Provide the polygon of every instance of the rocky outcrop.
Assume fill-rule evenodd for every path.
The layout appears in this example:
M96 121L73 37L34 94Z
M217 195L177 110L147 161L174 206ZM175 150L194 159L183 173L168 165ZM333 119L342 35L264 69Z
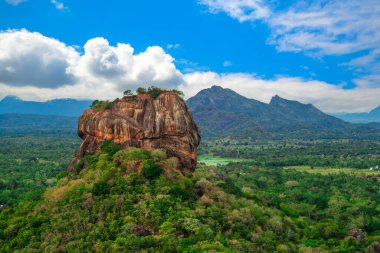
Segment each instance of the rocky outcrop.
M364 242L366 238L366 232L361 229L353 229L349 231L347 235L350 236L356 240L360 242Z
M72 171L74 166L83 156L93 154L99 150L101 144L106 140L111 140L119 144L123 147L155 148L160 148L166 150L167 154L178 158L183 168L182 172L192 171L196 168L197 150L200 140L199 129L193 120L192 116L183 99L175 93L171 91L164 91L156 98L152 98L148 93L116 99L111 105L109 110L98 111L91 109L86 110L80 118L78 125L78 135L84 141L77 150L73 159L68 167L68 172Z

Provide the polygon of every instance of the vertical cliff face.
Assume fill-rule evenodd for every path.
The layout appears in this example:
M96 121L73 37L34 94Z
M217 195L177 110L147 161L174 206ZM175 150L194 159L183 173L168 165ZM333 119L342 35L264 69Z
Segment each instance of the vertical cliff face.
M98 111L91 109L86 110L80 118L78 125L78 135L84 141L76 152L74 157L69 166L68 171L72 170L75 163L85 155L94 154L105 140L111 140L119 144L123 147L132 146L142 148L161 148L165 150L169 156L174 156L178 158L183 168L183 174L188 170L192 171L196 168L197 150L200 140L199 129L193 120L192 116L183 99L173 92L169 91L164 91L155 99L151 97L148 93L116 99L111 105L111 109L102 111Z

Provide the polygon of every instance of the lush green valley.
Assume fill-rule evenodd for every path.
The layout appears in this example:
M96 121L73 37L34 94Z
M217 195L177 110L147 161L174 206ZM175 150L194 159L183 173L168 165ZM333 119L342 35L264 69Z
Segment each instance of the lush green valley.
M325 176L273 168L256 168L246 164L237 163L216 167L200 166L193 175L185 177L176 172L177 166L175 159L166 158L163 151L147 151L133 148L126 150L105 149L102 153L86 157L83 161L85 168L77 175L71 174L61 178L56 186L47 190L41 201L28 201L12 208L3 209L0 215L0 239L1 251L9 252L17 250L32 251L45 250L49 251L150 252L278 252L360 252L379 245L375 243L380 239L379 183L373 178L357 178L346 175Z
M272 141L265 141L235 140L229 138L217 140L204 140L200 147L200 153L205 154L211 154L215 156L227 158L249 159L253 165L264 167L276 167L304 165L314 167L328 167L364 169L367 170L371 167L380 166L380 141L376 140L366 140L344 139L331 140L317 139L306 140L292 139Z
M28 118L16 128L11 127L18 118L13 119L9 114L0 126L6 130L0 140L0 252L231 252L378 252L380 245L380 202L379 171L369 171L370 167L376 168L380 163L380 142L375 140L341 139L324 139L246 140L227 138L217 139L204 139L199 147L199 163L194 173L182 177L177 159L167 157L162 150L147 150L133 148L122 150L112 142L102 146L100 153L84 157L69 175L65 171L70 159L80 142L71 129L72 121L65 118L53 118L45 128L47 117L41 116L31 122Z

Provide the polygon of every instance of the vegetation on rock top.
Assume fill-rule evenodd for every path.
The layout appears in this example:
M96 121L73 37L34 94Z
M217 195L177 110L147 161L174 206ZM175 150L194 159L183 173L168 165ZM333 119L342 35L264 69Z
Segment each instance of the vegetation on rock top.
M98 111L102 111L111 109L112 102L111 102L107 100L104 101L100 100L94 100L92 103L90 108L95 110Z
M141 94L148 93L151 97L155 99L156 98L163 92L166 91L171 91L178 95L183 97L184 95L184 93L182 91L175 89L168 90L162 89L158 87L154 86L151 86L147 88L140 87L136 89L136 94ZM133 96L133 92L131 90L127 90L123 92L124 96Z

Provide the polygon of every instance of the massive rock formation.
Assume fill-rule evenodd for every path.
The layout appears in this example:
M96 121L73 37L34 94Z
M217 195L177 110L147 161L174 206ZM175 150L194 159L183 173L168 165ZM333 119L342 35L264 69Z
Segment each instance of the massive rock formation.
M78 125L78 135L84 141L77 150L74 157L67 170L72 172L74 164L80 160L83 156L93 154L99 149L104 140L111 140L119 144L123 147L130 146L144 148L161 148L165 150L169 156L174 156L178 158L183 168L182 173L195 170L197 155L197 147L200 141L199 129L193 120L192 116L183 99L175 93L171 91L163 91L156 99L152 98L149 93L125 97L121 99L116 99L111 105L111 109L98 111L91 109L86 110L80 118Z

